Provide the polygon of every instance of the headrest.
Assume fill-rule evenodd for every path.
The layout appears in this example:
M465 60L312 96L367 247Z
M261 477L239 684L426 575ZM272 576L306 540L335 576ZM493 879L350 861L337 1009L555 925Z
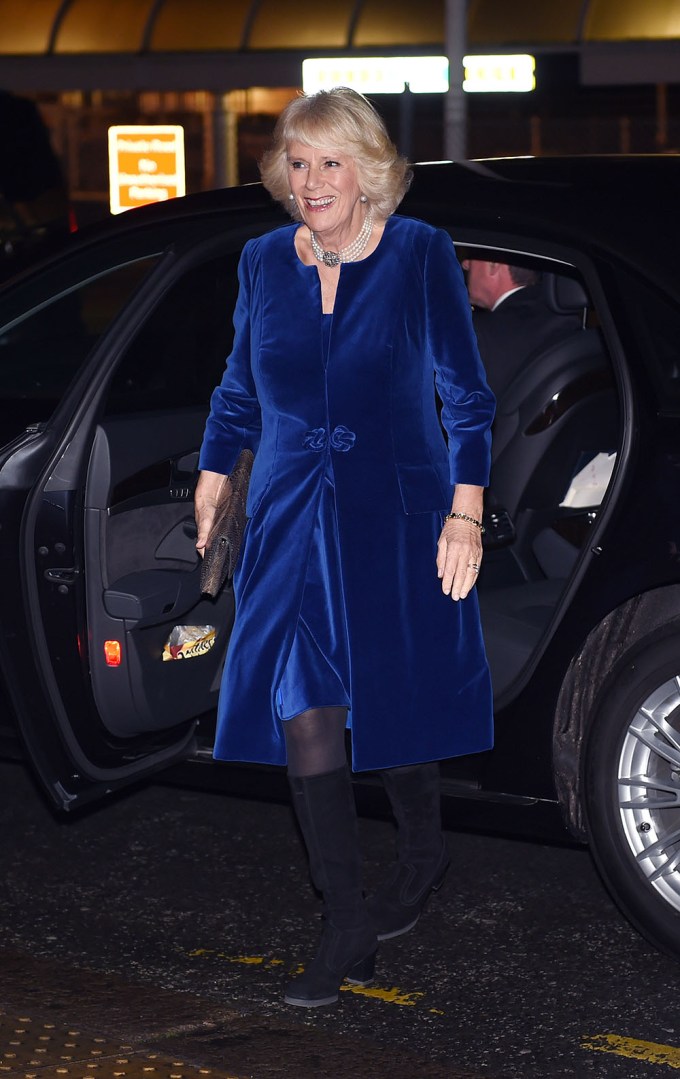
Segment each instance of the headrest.
M546 302L553 312L560 314L582 313L588 306L588 297L582 285L577 281L571 278L550 273L544 273L542 279L542 286Z

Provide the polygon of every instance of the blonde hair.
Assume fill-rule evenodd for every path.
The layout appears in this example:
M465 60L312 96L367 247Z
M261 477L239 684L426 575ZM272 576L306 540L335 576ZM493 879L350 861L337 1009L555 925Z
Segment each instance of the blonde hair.
M387 132L384 122L370 102L361 94L347 87L336 87L328 91L322 90L312 95L301 95L289 103L280 115L275 128L270 149L263 155L260 170L263 183L274 199L282 204L295 219L300 217L296 202L291 199L287 153L290 143L297 141L316 149L330 148L343 151L354 159L361 189L377 216L385 219L393 213L407 191L412 175L407 160L399 155Z

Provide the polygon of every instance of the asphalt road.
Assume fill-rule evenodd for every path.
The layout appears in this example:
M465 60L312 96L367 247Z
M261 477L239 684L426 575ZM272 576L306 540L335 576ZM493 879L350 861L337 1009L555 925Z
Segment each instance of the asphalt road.
M83 816L57 820L38 796L21 766L0 763L0 964L0 1007L18 1014L32 1006L119 1038L174 1038L173 1051L241 1077L374 1077L435 1079L573 1076L654 1079L680 1069L680 1026L676 996L680 967L654 951L628 927L603 890L586 851L448 832L453 868L413 933L382 945L374 990L342 992L339 1006L307 1012L281 1003L284 980L315 944L319 904L309 885L303 853L287 807L161 786L147 786ZM361 821L368 887L379 880L391 856L393 833L389 823Z

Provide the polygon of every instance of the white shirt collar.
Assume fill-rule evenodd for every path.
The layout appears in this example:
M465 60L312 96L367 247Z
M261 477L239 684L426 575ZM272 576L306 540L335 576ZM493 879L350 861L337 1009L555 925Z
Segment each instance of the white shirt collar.
M525 287L526 286L521 285L513 288L507 291L500 296L496 301L492 307L490 311L495 311L507 298L516 292Z

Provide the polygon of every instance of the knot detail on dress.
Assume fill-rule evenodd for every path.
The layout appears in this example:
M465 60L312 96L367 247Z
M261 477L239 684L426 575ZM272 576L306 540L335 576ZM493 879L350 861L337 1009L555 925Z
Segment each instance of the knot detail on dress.
M327 445L327 436L326 429L322 427L307 430L303 439L303 444L304 448L316 452L322 451Z
M335 427L330 437L330 443L332 448L340 452L347 452L354 446L356 439L356 434L344 425L340 425Z
M331 448L339 452L347 452L354 446L356 439L356 434L344 425L339 425L334 428L329 437L325 428L321 427L308 430L305 434L303 440L304 448L316 452L321 452L330 444Z

